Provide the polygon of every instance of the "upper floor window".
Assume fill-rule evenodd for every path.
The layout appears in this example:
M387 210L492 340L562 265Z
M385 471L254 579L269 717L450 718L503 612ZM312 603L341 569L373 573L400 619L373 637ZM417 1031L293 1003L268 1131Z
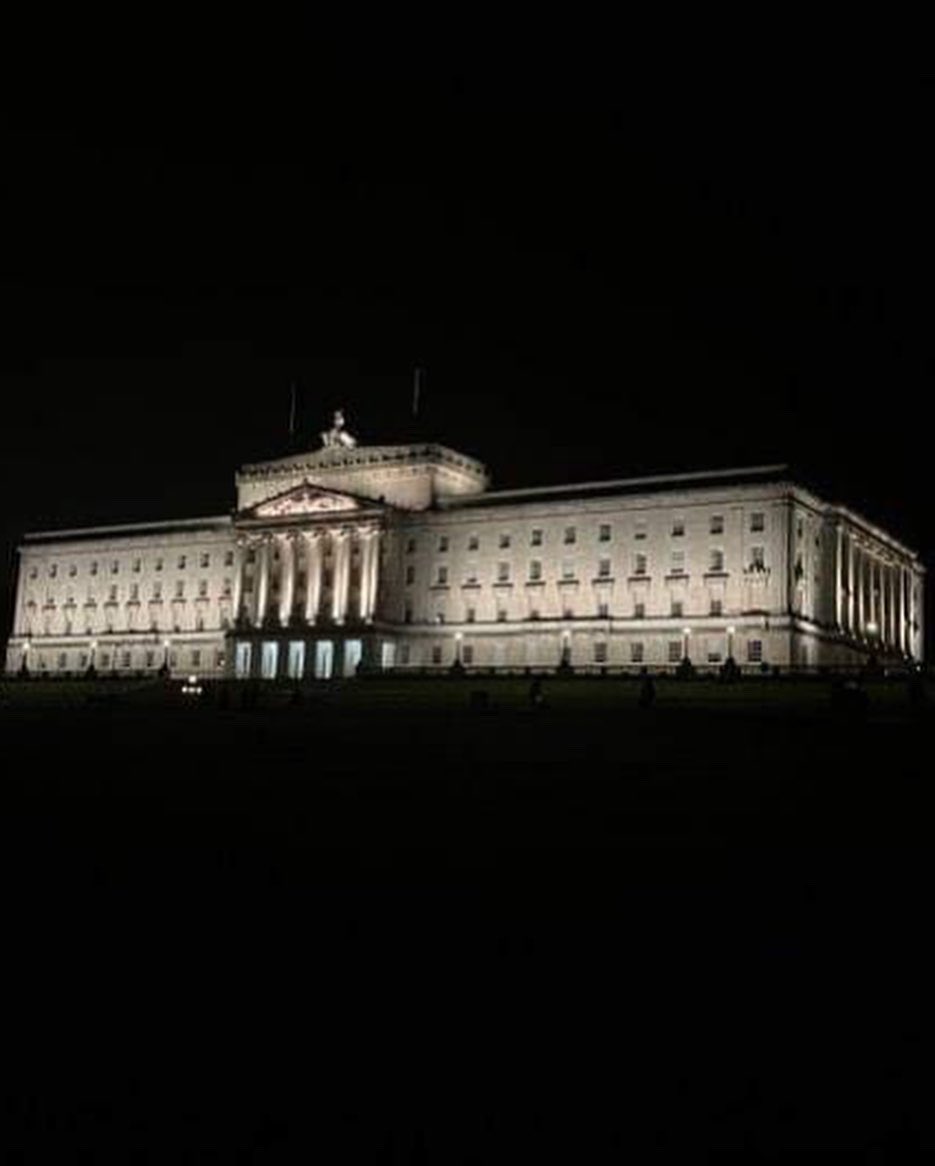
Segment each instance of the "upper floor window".
M208 584L206 580L201 580L199 583L199 597L206 597L208 594Z
M750 564L753 569L760 570L765 567L765 548L761 546L753 546L751 549L751 555Z
M37 579L38 575L38 568L34 566L30 568L28 579L33 580Z
M610 524L601 524L599 527L599 533L598 535L599 541L610 541L611 537L611 528Z
M576 541L576 527L566 527L564 533L564 544L574 544Z
M53 563L49 567L49 577L54 578L57 576L57 564Z
M161 599L162 593L162 586L161 582L155 582L153 585L153 599Z
M176 584L176 588L175 592L176 598L184 598L184 582L180 580Z
M645 575L647 572L647 556L644 554L636 554L634 560L634 575Z
M645 520L638 520L635 525L634 532L634 538L638 540L644 540L647 536L647 525Z
M761 640L756 639L747 641L747 661L753 663L758 663L762 662L763 656L763 644Z
M116 585L111 585L109 589L109 602L116 602L118 590Z
M448 581L448 568L445 566L439 566L437 569L437 584L442 585L447 585Z
M407 554L411 554L415 552L416 548L416 539L411 537L406 540L405 550Z
M710 552L710 571L714 573L721 573L724 569L724 555L723 550L716 548L712 548Z
M155 571L159 572L163 570L163 560L160 556L155 560L154 567Z
M141 558L137 558L133 560L132 569L134 573L139 573L141 570Z
M184 569L186 566L187 559L185 554L179 556L178 561L178 569Z
M508 582L510 577L510 564L505 562L500 562L497 566L497 582Z
M709 613L712 616L721 616L723 613L723 601L718 598L711 598Z
M476 535L471 535L468 539L467 548L471 551L475 551L479 549L479 537Z
M246 562L249 564L255 564L256 560L256 552L255 548L249 548L246 553Z
M562 561L561 576L563 580L573 580L575 577L575 571L574 564L569 560Z
M529 565L529 577L530 581L540 581L542 577L542 563L538 560L532 560Z
M449 550L449 536L445 535L441 535L438 540L438 551L443 554Z
M606 641L595 641L594 646L594 662L600 664L606 663L608 655L607 650L607 645Z
M115 574L119 572L119 560L112 560L110 569L112 574Z
M541 546L543 541L543 530L536 528L531 531L530 544L533 546Z
M406 567L405 576L405 583L408 585L413 584L415 575L414 567L410 565Z
M598 570L598 576L604 578L611 576L611 560L607 558L599 559Z
M202 552L200 560L200 564L201 568L208 568L210 564L210 554L206 552Z
M130 595L129 597L131 601L136 601L139 597L139 584L133 583L130 588Z
M672 524L671 535L674 537L680 537L685 535L685 524L683 519L675 519Z
M234 560L234 552L230 550L225 552L224 561L224 565L230 567L228 566L233 566Z
M682 550L672 551L671 560L671 574L684 574L685 552Z
M478 578L478 570L476 564L468 564L465 571L465 584L472 585L477 584Z
M751 531L765 531L765 514L762 512L752 512L750 519L750 527Z
M77 564L71 564L68 571L69 577L74 578L77 574Z
M511 544L511 537L509 533L501 533L499 537L499 547L502 549L508 548Z
M634 603L634 618L640 619L645 618L645 603L641 601Z
M609 604L606 602L602 602L598 604L598 617L602 619L609 618Z
M475 622L476 616L476 612L474 607L467 607L465 615L466 622L471 623Z
M724 530L724 520L722 515L714 515L710 517L709 532L712 534L721 534Z
M682 617L684 613L684 608L683 601L679 600L672 600L670 607L670 615L673 617Z

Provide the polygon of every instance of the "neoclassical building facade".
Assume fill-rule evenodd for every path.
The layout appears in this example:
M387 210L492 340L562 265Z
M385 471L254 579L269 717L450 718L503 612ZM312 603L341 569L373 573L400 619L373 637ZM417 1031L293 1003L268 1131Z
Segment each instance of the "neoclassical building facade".
M228 516L25 534L19 552L13 631L5 658L9 673L148 672L165 667L184 675L331 679L364 670L547 669L556 667L665 670L688 658L697 666L715 668L730 656L743 668L853 667L874 656L893 665L923 660L923 567L915 552L847 506L825 501L790 479L785 466L772 466L496 491L479 461L437 444L357 446L338 415L316 451L245 466L236 475L236 508Z

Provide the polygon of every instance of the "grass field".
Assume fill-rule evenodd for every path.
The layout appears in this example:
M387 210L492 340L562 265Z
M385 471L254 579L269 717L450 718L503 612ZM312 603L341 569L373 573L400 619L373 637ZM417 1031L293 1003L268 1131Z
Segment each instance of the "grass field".
M240 690L221 708L217 691L200 704L156 685L31 683L0 688L6 967L10 986L8 1127L13 1144L60 1150L106 1145L177 1158L183 1145L280 1162L308 1152L330 1162L604 1160L637 1149L839 1147L891 1151L933 1145L926 1072L932 966L928 938L932 814L929 715L897 684L869 685L866 715L836 715L827 683L659 683L655 707L640 711L632 680L546 680L544 709L529 707L527 681L362 681L303 690L263 689L254 707L240 708ZM471 708L471 691L489 692L487 711Z

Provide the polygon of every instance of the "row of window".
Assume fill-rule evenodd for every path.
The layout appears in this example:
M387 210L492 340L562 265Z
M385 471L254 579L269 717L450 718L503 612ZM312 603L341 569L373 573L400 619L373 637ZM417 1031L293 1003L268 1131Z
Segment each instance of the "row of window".
M724 551L716 547L710 551L706 573L715 574L723 573L725 569ZM748 570L765 570L765 547L755 546L750 549ZM672 551L669 567L669 574L680 575L685 574L685 551ZM643 576L649 573L648 556L637 552L632 561L631 576ZM543 565L541 560L531 560L528 566L527 582L543 582ZM511 581L511 563L503 561L496 564L495 583L506 583ZM603 558L598 561L595 577L609 580L612 576L612 561L608 558ZM450 582L450 572L447 565L442 564L436 567L435 586L447 586ZM562 562L560 578L565 581L571 581L577 578L576 566L571 560ZM479 581L478 567L470 565L466 569L463 585L477 585ZM415 582L415 567L409 564L405 571L405 583L412 586Z
M765 512L755 512L750 515L749 529L754 532L761 532L765 530ZM724 515L712 515L709 519L708 529L710 534L722 534L724 530ZM685 536L686 526L685 519L677 518L672 521L670 531L672 538ZM599 541L606 542L611 540L613 531L611 524L599 524L597 537ZM577 526L564 527L562 540L564 544L575 544L577 540ZM535 528L530 531L529 545L536 546L544 545L544 531L540 528ZM437 548L438 553L447 553L451 547L451 536L447 534L438 535ZM634 529L634 538L644 540L647 536L647 524L645 520L637 520ZM498 536L497 546L502 550L512 545L512 533L502 531ZM480 549L480 539L477 534L468 535L466 547L468 551L475 551ZM411 537L406 542L406 553L411 554L416 552L417 540Z
M116 668L129 669L134 666L149 669L160 668L166 661L166 653L161 650L149 649L134 662L132 653L128 650L116 652L103 651L95 655L95 665L102 669ZM77 653L72 659L68 652L59 652L56 659L58 670L64 671L74 668L81 671L87 670L91 662L90 654L86 652ZM209 663L211 655L209 650L195 648L188 651L188 662L192 668L198 668ZM214 668L224 667L225 656L222 650L216 649L213 654ZM171 650L168 657L168 662L171 667L178 667L180 652ZM40 657L37 665L43 671L46 667L45 657Z
M201 569L210 568L211 556L209 552L202 552L197 563ZM93 559L88 566L88 573L92 576L96 576L100 573L101 562ZM176 558L177 569L187 569L190 556L182 554ZM142 558L136 558L131 561L130 568L133 573L140 573L142 569ZM59 564L54 562L48 565L47 573L50 578L57 578ZM234 566L234 551L226 551L223 560L224 566ZM111 574L119 574L121 565L120 560L115 559L110 562L109 569ZM164 570L164 557L157 557L153 563L153 569L158 572ZM67 573L68 577L76 577L78 573L78 564L70 563ZM37 579L40 572L38 566L34 565L29 570L28 578ZM194 565L194 556L191 556L191 565Z
M208 630L209 621L199 615L194 619L192 628L185 629L178 619L164 622L156 617L151 618L146 626L148 632L153 633L170 630L178 634L186 630L203 631ZM47 616L43 622L43 635L60 635L70 636L79 634L72 620L65 619L61 632L53 632L51 620ZM211 622L209 627L227 630L232 626L231 617L224 615L216 623ZM102 631L110 636L118 631L112 620L106 620L103 625ZM85 623L83 635L90 637L96 634L94 627L89 623ZM25 634L30 637L35 634L32 623L26 623ZM119 632L138 630L143 631L142 626L136 630L130 625L120 627Z
M197 598L210 598L209 582L205 579L198 582ZM161 600L163 596L162 582L156 581L151 587L150 600ZM129 585L127 602L136 602L140 601L139 584ZM185 581L179 580L175 582L174 598L180 599L185 598L186 592ZM232 581L227 579L222 582L220 598L230 598L232 594ZM107 603L117 603L119 592L117 584L108 587ZM56 598L50 593L46 596L45 607L56 607ZM64 602L65 606L75 603L74 594L69 591ZM26 602L26 607L35 607L35 600L30 595ZM90 594L85 605L96 605L97 600Z
M610 606L606 601L597 604L596 612L581 616L581 618L611 619ZM709 604L708 617L720 617L724 615L724 607L722 599L712 598ZM671 600L668 617L681 618L685 616L685 606L682 600ZM631 619L646 619L646 606L643 601L634 602ZM476 622L476 606L467 606L464 610L464 622L470 623ZM497 622L506 622L509 618L506 608L498 608L496 612ZM530 608L525 620L538 620L542 617L538 608ZM566 606L562 612L562 618L567 619L577 618L574 609ZM411 606L407 606L404 611L404 622L413 623L413 610ZM437 611L435 617L435 623L442 624L447 623L447 615L442 611Z
M671 664L680 663L686 654L687 645L685 639L667 641L666 649L666 659ZM761 640L748 640L746 644L746 658L748 663L761 663L763 659L763 644ZM629 642L629 661L633 664L643 664L646 659L646 645L640 641ZM607 664L609 657L609 650L607 641L595 641L592 650L594 664ZM463 645L460 650L460 658L463 665L470 666L475 662L473 645ZM711 664L721 664L725 655L719 650L709 650L706 654L706 663ZM432 647L431 659L433 664L438 665L443 664L443 645L437 644ZM409 645L401 645L400 663L409 664Z

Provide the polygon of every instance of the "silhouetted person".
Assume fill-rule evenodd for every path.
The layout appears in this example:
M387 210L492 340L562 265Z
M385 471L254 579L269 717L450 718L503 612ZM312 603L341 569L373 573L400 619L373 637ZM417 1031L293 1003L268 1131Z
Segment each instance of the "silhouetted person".
M643 677L638 698L638 708L648 710L653 706L656 698L656 691L654 682L651 676L647 673Z

